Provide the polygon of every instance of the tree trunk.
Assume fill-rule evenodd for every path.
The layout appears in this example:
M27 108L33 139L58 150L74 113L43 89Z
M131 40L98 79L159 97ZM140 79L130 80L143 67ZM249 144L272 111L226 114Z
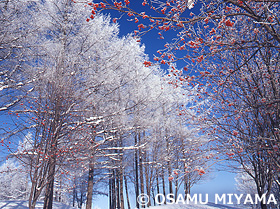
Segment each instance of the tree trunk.
M139 164L140 180L140 186L141 194L144 194L144 180L143 165L143 157L142 152L140 147L139 150ZM139 132L138 137L139 146L141 143L141 137ZM145 205L141 206L144 208L145 208Z
M156 170L156 184L157 194L161 193L160 192L159 183L159 175L158 177L159 173L158 168ZM159 195L157 198L157 202L160 202L161 200Z
M186 174L184 177L184 185L185 199L186 201L187 195L188 194L190 194L190 174Z
M54 190L54 182L56 163L56 158L58 142L60 129L62 124L60 118L60 110L61 100L55 101L55 105L54 118L52 125L51 123L51 136L53 133L53 137L50 138L50 146L49 148L50 150L48 175L47 178L46 191L45 196L43 209L52 209Z
M149 198L153 200L153 206L157 205L156 204L155 199L155 188L153 187L152 186L150 194L152 198ZM152 205L151 200L149 205L151 206Z
M86 209L91 209L92 207L93 188L93 182L94 172L94 168L95 158L94 160L95 155L95 151L93 150L91 150L91 155L89 161L89 175L88 179L87 196L86 205ZM91 129L91 144L92 146L95 142L95 135L96 129L95 131L95 126L92 126Z
M143 170L142 157L140 153L139 156L139 164L140 178L140 189L142 195L144 192L144 174Z
M139 185L138 178L139 180L138 171L138 149L135 149L135 153L133 154L135 154L134 158L135 162L135 184L136 182L135 186L136 202L136 208L140 209L139 208L139 204L137 200L137 199L139 195ZM138 146L137 139L137 133L135 133L135 146Z
M83 202L83 192L81 192L80 195L80 208L82 208Z
M117 151L120 157L120 161L118 169L117 168L118 173L118 177L119 185L118 183L119 187L118 186L119 194L119 202L118 200L120 208L120 209L124 209L124 195L123 180L124 182L123 175L123 171L124 173L123 168L124 170L123 165L123 150L119 150ZM118 138L119 139L118 141L118 145L116 146L120 147L123 147L123 142L122 137L120 134Z
M149 166L147 165L144 166L145 170L146 186L146 191L149 198L151 199L151 187L149 174L150 170L149 172ZM146 151L144 154L145 158L145 162L148 162L149 161ZM151 201L149 201L147 205L147 207L151 206Z
M162 179L162 184L163 194L165 198L164 204L166 204L166 196L165 185L164 172L164 168L162 164L162 175L161 173Z
M112 208L116 209L115 208L117 207L116 200L116 181L115 170L113 170L112 185Z
M72 206L75 207L75 202L76 190L74 186L73 191L73 199Z
M267 209L267 205L262 202L264 201L261 201L261 209Z
M120 175L119 179L120 183L120 205L121 209L124 209L124 198L123 189L124 191L123 184L123 172L121 168L120 171Z
M36 195L37 197L36 188L37 184L32 183L31 191L29 197L29 209L35 209L36 202L37 200Z
M168 138L168 136L164 137L166 138L166 146L168 155L167 158L168 156L167 163L168 175L169 177L172 176L172 171L170 159L170 148ZM172 183L172 181L168 181L169 185L169 194L173 194ZM167 131L166 132L167 134Z
M109 208L113 208L113 204L112 189L112 174L109 179Z
M46 191L45 196L43 209L52 209L53 199L54 182L55 168L55 164L56 164L55 160L55 156L51 159L50 160L50 165L48 175L48 181L46 187ZM53 151L52 153L54 153Z
M117 206L118 209L121 209L120 202L120 182L119 169L117 169L116 172L116 192L117 190L116 194Z
M130 204L129 197L128 188L126 175L124 175L124 179L126 194L126 196L128 209L131 209Z
M172 181L168 181L169 185L169 194L173 194ZM168 163L168 176L172 176L172 172L169 160L167 163Z
M92 204L93 188L93 183L94 167L94 162L93 158L90 159L89 170L88 185L87 190L87 194L86 209L90 209L92 208Z
M186 200L188 192L188 188L187 179L187 175L189 174L185 174L184 179L184 192L185 196L184 199Z
M34 202L32 202L34 189L37 187L33 184L35 183L32 183L31 190L29 197L29 209L34 209L35 208L35 204L34 207L32 203Z

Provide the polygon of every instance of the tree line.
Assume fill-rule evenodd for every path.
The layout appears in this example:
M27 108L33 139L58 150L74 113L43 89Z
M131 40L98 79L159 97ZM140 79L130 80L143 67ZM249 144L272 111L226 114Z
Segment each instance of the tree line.
M86 21L84 15L89 12L89 8L80 6L68 0L58 1L5 1L1 2L0 95L1 133L2 154L7 156L7 162L1 166L1 199L28 199L30 209L34 208L38 200L44 200L44 208L52 208L53 201L61 201L81 208L85 203L87 209L92 208L92 200L95 195L109 195L109 208L131 208L130 192L133 184L134 199L141 193L146 193L152 200L148 206L155 203L155 195L160 192L164 194L172 193L177 197L180 186L184 187L185 195L189 193L192 186L201 179L207 170L208 161L214 156L213 152L208 146L209 137L205 137L201 130L205 127L198 120L209 113L196 111L208 103L197 96L201 91L198 86L185 84L185 80L178 80L173 77L183 73L173 65L166 71L151 63L144 51L144 47L131 34L120 38L118 26L109 17L102 15L95 15L92 21Z

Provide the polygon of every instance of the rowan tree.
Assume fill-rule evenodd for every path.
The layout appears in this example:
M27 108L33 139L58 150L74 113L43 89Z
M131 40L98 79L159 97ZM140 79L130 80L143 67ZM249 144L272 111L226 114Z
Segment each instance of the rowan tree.
M108 10L116 10L122 13L128 14L128 19L134 19L140 29L135 33L140 35L153 29L160 30L160 36L162 36L170 30L175 30L177 35L173 41L165 45L166 48L158 51L159 55L154 58L162 64L169 64L178 60L184 60L185 64L184 68L190 75L185 79L189 81L202 77L208 77L206 88L212 85L218 86L222 83L228 82L222 75L238 73L241 67L246 67L250 60L256 56L261 59L264 66L258 66L261 68L276 68L279 57L279 13L279 1L267 1L263 2L254 0L250 1L225 0L217 1L145 1L141 2L143 7L134 7L134 4L128 1L120 2L111 1L95 2L88 2L88 6L92 8L94 12ZM277 89L278 75L278 69L271 70L267 69L270 78L266 82L273 96L267 101L277 106L279 103L279 92ZM228 65L232 62L231 57L234 57L235 68L229 69ZM273 132L277 135L279 127L276 125ZM202 75L198 77L196 73L192 74L196 70ZM273 123L278 124L280 123L275 121ZM177 77L184 79L182 76Z

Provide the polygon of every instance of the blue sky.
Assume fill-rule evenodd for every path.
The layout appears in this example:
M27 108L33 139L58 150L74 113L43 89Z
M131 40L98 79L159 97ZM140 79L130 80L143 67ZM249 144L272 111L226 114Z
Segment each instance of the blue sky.
M157 30L151 30L151 31L147 33L143 36L141 38L141 43L145 45L146 51L152 61L153 59L153 55L159 56L158 55L156 50L163 49L166 42L171 42L172 38L176 37L177 31L170 30L166 32L164 32ZM138 25L142 23L145 25L147 25L151 22L147 19L143 20L141 17L137 17L139 20L138 24L134 22L134 16L130 17L126 14L124 14L111 10L106 10L102 13L109 14L112 18L116 18L118 23L120 27L120 35L123 36L128 34L129 33L134 33L134 30L138 30ZM156 16L159 15L149 8L149 6L142 6L143 1L139 0L133 0L129 1L131 2L129 6L136 11L140 13L140 12L144 12L148 15L152 16ZM195 14L199 14L199 5L196 5L193 9L189 10L191 12ZM158 32L162 32L164 39L160 39ZM184 15L188 16L187 12L185 12ZM177 66L181 68L185 66Z

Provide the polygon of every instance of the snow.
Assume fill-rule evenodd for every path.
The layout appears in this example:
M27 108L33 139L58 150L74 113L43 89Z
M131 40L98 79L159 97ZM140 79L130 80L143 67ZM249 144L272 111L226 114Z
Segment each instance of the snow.
M242 209L237 207L231 206L219 205L221 204L208 203L207 205L195 204L189 203L191 204L177 204L158 206L153 206L148 208L151 209ZM1 201L0 199L0 209L28 209L28 201L23 200L19 200ZM54 202L53 204L53 208L56 209L76 209L62 203ZM43 208L43 203L42 201L38 201L36 207L34 208L39 209ZM95 209L99 209L101 208L95 207Z
M28 209L28 201L23 200L19 200L1 201L0 199L0 209ZM53 204L53 208L56 209L75 209L73 208L74 207L68 206L62 203L54 202ZM38 201L35 208L38 209L44 208L43 207L43 202L39 201Z
M205 205L198 204L194 204L190 203L191 204L173 204L169 205L157 206L149 207L149 209L241 209L233 206L227 206L218 204L210 203L209 203Z

